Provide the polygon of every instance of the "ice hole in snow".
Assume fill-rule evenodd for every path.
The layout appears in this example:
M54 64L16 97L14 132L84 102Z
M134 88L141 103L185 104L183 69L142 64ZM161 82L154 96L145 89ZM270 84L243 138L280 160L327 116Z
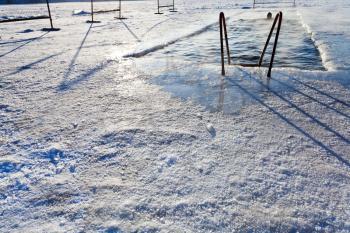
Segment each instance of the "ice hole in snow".
M284 17L281 29L274 63L274 67L287 67L311 70L325 70L320 54L310 36L295 15L293 19ZM250 19L242 19L236 20L229 18L227 21L227 26L229 41L229 45L231 52L231 58L233 63L256 64L258 61L272 24L273 20L268 20L264 18ZM204 32L199 34L179 41L149 54L153 58L162 59L166 59L168 63L172 60L177 61L186 61L199 64L215 64L219 65L221 61L220 53L219 26L215 24L211 26ZM273 35L264 58L264 64L268 64L270 60L274 39Z
M218 25L213 25L204 32L194 36L180 40L175 43L153 52L143 58L146 63L152 63L156 71L159 66L166 66L166 70L155 75L151 82L162 87L176 97L186 100L190 99L204 106L211 111L221 111L228 114L234 114L244 105L255 102L254 98L249 97L249 93L258 98L263 98L270 93L255 79L266 80L266 74L249 74L229 68L232 72L224 81L221 77L219 68L221 63ZM290 68L306 70L325 70L320 54L310 36L302 25L297 16L285 17L282 25L274 64L274 68ZM232 63L257 63L273 21L261 18L253 19L228 19L227 24ZM278 71L273 71L273 76L278 76L278 80L273 78L268 84L274 91L282 94L287 93L292 93L294 89L294 83L289 76L278 75ZM268 47L263 64L268 64L272 50L273 36Z

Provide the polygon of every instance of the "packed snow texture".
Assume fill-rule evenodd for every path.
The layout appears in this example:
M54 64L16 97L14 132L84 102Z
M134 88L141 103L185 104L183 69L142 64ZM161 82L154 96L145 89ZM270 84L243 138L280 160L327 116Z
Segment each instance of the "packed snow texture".
M297 7L285 5L251 8L251 0L189 1L176 1L177 14L163 9L164 15L155 15L156 7L154 1L124 1L122 14L129 19L120 21L113 18L119 13L97 14L95 20L101 20L100 24L87 24L90 14L72 14L72 12L90 12L89 2L51 4L55 27L61 28L60 32L42 32L41 28L50 26L47 19L0 25L0 232L350 232L350 80L350 34L350 2L343 0L323 0L297 1ZM217 24L219 12L223 10L228 18L248 19L270 11L276 14L279 10L299 20L321 54L324 71L310 71L292 68L273 68L272 80L266 81L266 69L228 66L226 78L220 76L221 64L200 64L183 61L171 56L160 59L155 56L155 52L181 40L191 40L210 26ZM2 17L14 15L19 8L34 12L38 5L1 5ZM115 8L115 2L96 2L98 9Z

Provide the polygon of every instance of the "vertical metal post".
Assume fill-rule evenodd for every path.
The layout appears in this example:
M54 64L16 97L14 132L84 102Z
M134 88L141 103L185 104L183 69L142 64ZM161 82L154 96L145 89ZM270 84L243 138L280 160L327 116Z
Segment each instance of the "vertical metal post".
M117 17L113 17L116 19L123 20L124 19L128 19L122 16L122 0L119 0L119 16Z
M269 69L267 76L268 77L270 78L271 76L271 70L273 66L274 58L277 46L279 36L282 20L283 15L282 12L279 12L279 18L277 30L275 38L274 45L271 58L270 62Z
M220 25L220 37L221 53L221 63L222 69L221 73L224 77L225 75L224 59L224 53L223 38L223 33L221 18L223 13L220 13L219 21Z
M175 0L173 0L172 5L172 9L170 9L170 12L177 12L175 9Z
M158 9L156 13L154 14L164 14L160 12L160 4L159 0L157 0L157 7Z
M228 61L229 66L231 64L230 59L230 53L228 41L227 32L226 22L225 17L223 12L221 12L219 17L220 31L220 36L221 54L221 59L222 71L221 73L224 77L225 73L225 69L224 64L225 63L224 58L224 49L223 38L225 35L225 41L227 53Z
M94 18L94 7L93 2L94 0L89 1L91 2L91 20L88 20L85 22L90 23L101 23L101 21L95 21Z
M52 18L50 8L49 2L50 1L46 0L47 7L49 16L51 29L54 29L53 26Z
M93 13L94 15L93 4L93 0L91 0L91 22L94 22L94 16Z
M46 0L47 7L49 16L50 24L50 28L43 28L42 31L58 31L61 29L57 28L55 28L53 27L53 23L50 7L49 0Z
M121 10L122 12L121 5L121 0L119 0L119 18L121 18Z

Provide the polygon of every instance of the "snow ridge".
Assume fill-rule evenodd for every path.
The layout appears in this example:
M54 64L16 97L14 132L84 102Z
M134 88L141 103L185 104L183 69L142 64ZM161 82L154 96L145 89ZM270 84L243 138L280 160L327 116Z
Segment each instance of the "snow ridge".
M305 21L302 16L302 14L298 11L297 10L297 14L299 17L302 25L310 36L311 39L315 45L320 54L323 66L324 66L327 71L332 71L336 70L335 65L331 59L330 58L329 53L328 55L326 44L322 41L317 39L317 38L311 28Z
M157 51L175 43L181 40L190 38L194 36L198 35L205 32L211 27L219 23L215 22L205 26L206 27L200 28L200 29L183 36L173 39L163 43L159 44L134 52L128 53L124 55L123 54L123 58L127 58L132 57L137 58L142 57L150 53Z

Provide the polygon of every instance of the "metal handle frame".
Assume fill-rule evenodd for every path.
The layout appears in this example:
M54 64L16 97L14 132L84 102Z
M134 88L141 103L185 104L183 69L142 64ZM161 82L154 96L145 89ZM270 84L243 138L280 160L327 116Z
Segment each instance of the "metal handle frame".
M275 55L279 37L281 25L282 24L283 14L282 12L279 12L276 16L275 18L269 34L266 42L260 57L259 61L258 66L261 67L263 60L267 47L268 46L274 30L277 23L278 21L277 31L275 36L275 40L273 45L273 49L270 61L269 68L268 72L267 77L271 78L271 72L273 65Z
M275 29L276 25L278 25L273 46L273 50L271 55L267 77L270 78L276 52L281 27L283 18L283 13L279 12L276 16L273 23L271 28L267 39L262 52L260 56L258 64L234 64L237 65L248 67L261 67L262 65L263 59L266 52L267 46L269 45L273 32ZM225 36L226 47L228 60L228 65L232 64L231 63L230 51L228 42L227 31L226 22L225 17L223 12L221 12L219 18L220 30L220 34L221 56L221 63L222 69L221 73L224 77L225 75L225 64L224 45L223 41Z

